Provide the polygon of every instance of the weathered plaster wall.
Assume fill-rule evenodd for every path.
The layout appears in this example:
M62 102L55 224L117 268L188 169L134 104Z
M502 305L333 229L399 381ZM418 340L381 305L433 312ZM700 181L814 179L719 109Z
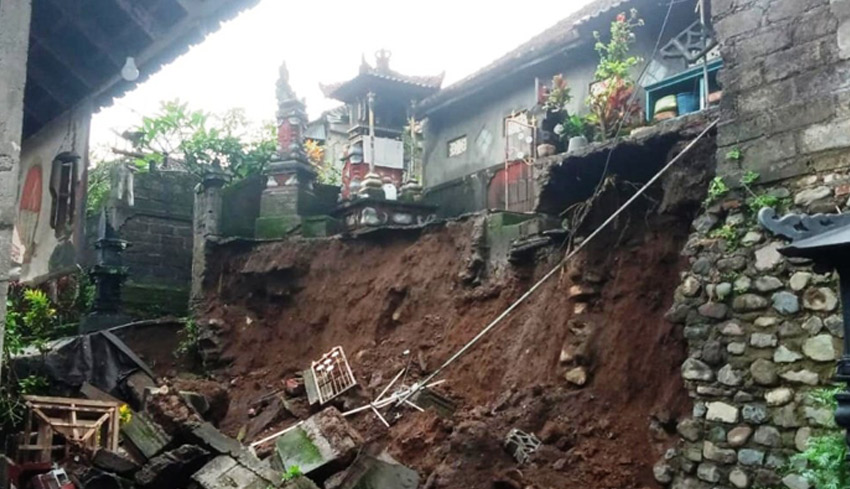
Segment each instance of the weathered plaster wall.
M725 66L720 76L724 91L722 124L718 133L718 168L721 175L735 175L745 169L757 170L765 181L778 180L811 171L847 166L850 162L846 149L850 146L850 12L850 0L712 0L712 12ZM742 162L726 160L725 155L732 147L740 147L744 156Z
M682 253L690 259L690 270L684 271L668 319L683 326L690 354L681 371L695 405L692 417L680 421L677 428L682 440L656 467L656 478L677 488L745 487L807 487L793 473L786 475L789 457L805 449L808 438L833 425L832 409L816 405L809 395L814 389L830 384L843 335L835 273L817 273L807 260L783 258L776 250L787 242L757 225L753 211L742 205L747 193L731 194L711 206L692 223L695 229ZM792 213L847 209L850 192L850 172L802 176L757 191L777 196Z
M599 29L606 37L609 24L626 6L601 16L583 29L583 36L588 42L565 53L538 64L522 73L485 88L478 94L472 95L450 107L430 116L426 125L424 159L424 183L426 187L462 187L464 183L453 181L504 163L505 153L503 120L513 112L533 109L537 103L535 88L535 77L542 83L550 83L553 76L560 73L565 75L573 98L569 108L571 113L587 114L586 101L598 61L598 56L594 49L592 30ZM665 11L656 6L654 12L661 17L647 18L645 26L636 29L636 44L633 50L639 56L649 59L655 45ZM671 37L677 34L694 20L691 6L684 4L676 8L665 30L662 45ZM683 69L683 62L666 60L655 56L652 67L641 81L642 85L649 85L658 81L653 75L661 76ZM465 154L455 157L448 157L448 142L466 134L468 148ZM481 143L481 133L486 130L490 135L491 143L485 147ZM635 68L635 77L639 73L641 66Z
M30 0L11 1L7 0L0 0L0 85L3 95L0 99L0 319L5 325L6 305L6 295L8 287L9 275L12 265L10 261L12 236L16 209L16 201L23 115L24 89L26 77L26 62L28 50L31 4ZM3 335L0 333L0 350L3 345Z
M78 253L83 242L82 226L76 225L84 220L84 198L88 152L89 127L92 111L91 104L83 104L53 121L22 144L21 159L18 187L22 189L26 178L31 168L39 166L42 170L40 211L37 216L28 216L26 211L19 212L16 223L16 230L21 242L16 244L13 255L21 258L20 280L26 282L37 282L74 271L79 260ZM73 231L70 236L58 235L50 224L52 201L50 190L52 164L56 156L65 151L77 153L80 157L75 177L76 193ZM27 227L35 232L26 232Z

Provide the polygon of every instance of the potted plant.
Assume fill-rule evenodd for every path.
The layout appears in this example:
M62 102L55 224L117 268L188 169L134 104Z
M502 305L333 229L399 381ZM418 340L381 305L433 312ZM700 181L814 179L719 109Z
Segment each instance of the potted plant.
M640 105L634 100L635 84L630 75L630 70L640 62L641 58L630 54L631 47L635 41L634 28L645 24L638 16L637 10L631 9L629 17L624 13L619 14L610 26L611 39L604 44L598 31L593 33L597 41L595 47L600 59L587 102L590 110L589 121L596 126L598 136L603 140L618 136L620 129L631 126L641 111Z
M592 126L586 123L585 118L577 115L570 115L563 123L556 127L556 132L560 132L561 137L569 142L567 152L573 152L578 150L587 146L589 139L592 138Z

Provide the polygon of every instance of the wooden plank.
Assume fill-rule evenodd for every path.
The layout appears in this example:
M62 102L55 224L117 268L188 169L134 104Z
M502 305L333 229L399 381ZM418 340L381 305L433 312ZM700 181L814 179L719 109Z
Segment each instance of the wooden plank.
M109 411L112 408L92 407L77 407L75 408L78 413L94 413L101 414ZM45 404L33 404L32 407L37 409L55 411L64 412L68 411L68 407Z
M109 408L120 406L120 403L114 402L88 399L68 398L45 396L41 396L27 395L23 396L25 400L33 403L52 404L63 406L69 406L73 404L80 406L87 406Z
M22 445L18 446L18 450L31 451L42 451L46 449L54 450L64 448L64 445L60 445L44 446L35 444L37 445Z
M120 433L120 408L115 408L113 411L112 417L110 445L108 448L114 451L118 449Z
M86 382L80 387L80 393L90 400L95 400L105 402L111 402L117 404L123 404L123 402L100 389Z

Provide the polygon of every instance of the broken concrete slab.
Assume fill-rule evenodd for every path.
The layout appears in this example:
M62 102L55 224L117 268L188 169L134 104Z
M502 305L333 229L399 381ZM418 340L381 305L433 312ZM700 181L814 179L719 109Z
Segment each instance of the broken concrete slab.
M319 489L317 485L311 480L306 477L299 477L286 482L280 487L283 489Z
M335 476L325 484L326 489L418 489L420 480L419 474L414 470L400 464L385 453L376 457L362 452L348 469L339 476Z
M240 464L235 458L225 455L220 455L209 462L193 475L192 479L205 489L266 489L270 486L279 486L278 480L264 478Z
M211 407L208 400L204 395L197 392L189 391L180 391L179 394L191 407L195 409L198 414L204 417Z
M164 487L181 487L186 484L194 473L204 466L210 454L207 450L194 445L183 445L175 449L161 454L153 458L135 474L135 480L138 485L145 487L157 488Z
M190 436L198 444L205 447L214 453L221 455L227 455L234 459L240 464L253 472L257 475L266 479L273 480L277 477L277 473L273 470L268 462L263 462L258 458L238 441L222 433L209 422L195 424L191 429Z
M126 378L123 384L123 389L134 408L142 409L146 400L146 390L150 388L158 388L153 378L143 371L140 370L133 373Z
M139 460L146 461L162 452L174 440L146 413L134 413L128 423L124 424L121 428L121 432L127 442L128 451Z
M319 469L332 472L334 468L341 468L354 458L357 450L363 443L362 437L350 426L337 409L330 407L304 421L301 425L278 438L276 442L276 458L284 470L296 466L306 475Z
M139 470L139 465L134 461L120 454L107 449L98 449L95 453L91 463L96 467L106 471L118 474L124 476L131 474Z
M270 426L278 421L282 420L287 415L287 410L285 407L285 401L280 397L274 397L267 405L261 409L260 413L249 422L246 433L246 440L253 440L257 435Z
M94 468L87 470L79 479L81 486L87 489L134 489L132 481L111 473L105 472Z
M124 402L107 393L87 382L84 382L80 388L80 394L88 399L109 402L117 402L119 403Z

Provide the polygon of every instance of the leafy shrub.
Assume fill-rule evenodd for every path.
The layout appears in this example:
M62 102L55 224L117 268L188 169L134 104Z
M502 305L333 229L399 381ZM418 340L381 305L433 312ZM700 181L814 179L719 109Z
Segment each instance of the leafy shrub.
M725 182L722 177L716 177L710 181L708 191L708 195L706 199L706 204L709 205L726 195L730 190L728 186Z
M816 489L850 489L850 466L846 463L847 451L847 443L842 432L834 432L822 436L811 437L808 441L806 450L802 453L792 457L792 463L802 461L806 462L807 467L799 473Z

